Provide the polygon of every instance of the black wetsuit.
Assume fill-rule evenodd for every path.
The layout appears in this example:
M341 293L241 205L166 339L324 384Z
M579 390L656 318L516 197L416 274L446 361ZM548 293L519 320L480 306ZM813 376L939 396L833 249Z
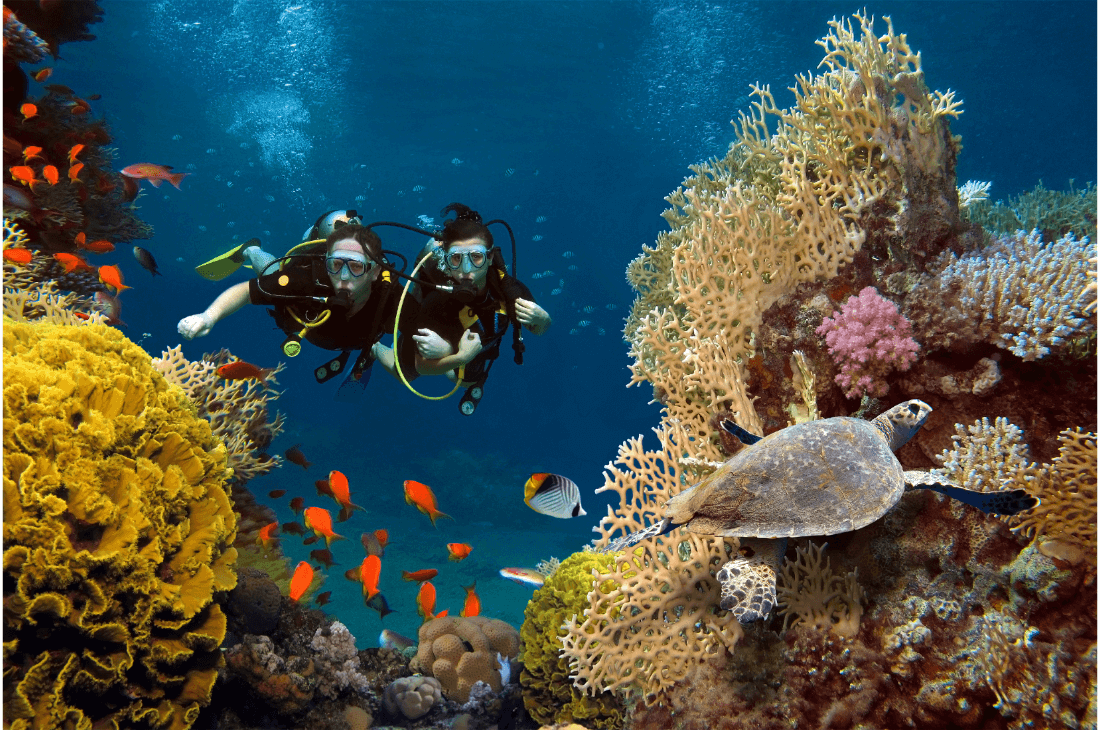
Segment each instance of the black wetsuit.
M364 306L349 317L340 308L329 308L331 313L325 322L307 330L304 339L320 348L337 351L368 350L384 335L393 331L401 289L399 285L381 277L372 284L371 294ZM275 305L271 312L278 327L288 334L297 333L303 329L303 322L315 321L326 309L324 302L307 299L286 299L282 297L331 297L335 292L326 276L314 276L308 266L288 266L281 270L249 281L249 296L252 304ZM419 304L410 296L405 299L401 314L402 325L398 329L403 331L418 318ZM401 358L412 358L415 354L415 343L408 337L401 337Z
M463 375L463 382L470 385L480 379L487 371L489 365L499 354L501 345L506 338L502 337L508 325L506 301L514 308L515 299L521 298L533 302L534 298L527 285L495 268L489 271L488 276L497 278L496 286L487 285L485 293L464 304L451 294L439 292L432 292L426 295L421 303L419 317L409 332L414 335L421 328L432 330L448 341L457 353L459 340L467 329L479 334L483 348L474 359L466 365Z

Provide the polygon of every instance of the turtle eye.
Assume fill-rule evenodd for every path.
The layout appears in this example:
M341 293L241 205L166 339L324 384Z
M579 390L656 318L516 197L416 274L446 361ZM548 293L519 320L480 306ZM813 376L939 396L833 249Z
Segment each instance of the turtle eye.
M914 416L919 415L920 409L918 405L914 403L912 403L908 405L909 412Z

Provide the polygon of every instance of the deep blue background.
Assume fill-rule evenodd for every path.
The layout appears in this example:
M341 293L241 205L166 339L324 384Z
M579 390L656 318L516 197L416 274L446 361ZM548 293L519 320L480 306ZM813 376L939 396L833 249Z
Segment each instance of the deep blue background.
M344 2L120 2L107 0L96 42L65 44L52 81L104 98L94 108L111 122L120 166L145 161L195 169L178 190L148 188L137 204L157 234L148 242L166 277L152 282L122 248L103 263L120 262L133 289L122 295L129 336L154 353L179 342L175 322L204 308L229 282L217 286L194 275L194 265L254 235L275 253L294 245L317 215L330 208L355 207L368 218L414 222L456 200L511 223L518 237L519 273L555 320L549 335L527 338L526 364L516 368L506 347L475 417L460 417L455 398L438 404L417 399L379 370L358 404L338 403L310 374L329 354L308 346L280 377L288 426L275 451L299 442L316 465L306 473L291 464L252 484L258 495L279 487L307 496L331 468L349 474L355 499L370 509L338 527L351 539L334 547L339 562L326 584L339 601L329 606L359 637L359 646L371 646L381 625L340 573L360 561L359 532L385 526L392 533L381 585L396 610L385 625L411 635L417 626L412 586L397 579L399 569L440 568L440 606L458 612L464 585L477 579L486 613L519 624L529 590L496 578L498 568L569 554L590 538L589 528L607 508L592 492L620 443L655 426L659 415L648 388L626 388L629 361L620 328L632 299L624 268L666 226L659 214L691 164L725 153L752 82L768 83L784 106L795 74L817 68L829 18L850 15L864 3ZM866 3L869 13L889 16L921 56L929 88L957 91L966 112L951 126L964 139L958 178L992 181L994 199L1019 194L1042 180L1051 189L1096 180L1096 4L1091 2ZM224 347L256 364L271 365L281 359L271 321L260 309L244 310L183 349L190 358ZM581 485L589 517L566 522L538 515L522 505L522 484L529 472L563 472ZM457 519L434 528L401 499L401 481L412 478L434 486L442 509ZM458 566L442 561L447 541L473 543L474 554ZM422 242L412 234L383 232L387 246L411 255ZM441 378L416 383L432 395L446 392ZM283 546L296 561L309 551L289 537ZM279 519L291 519L283 499Z

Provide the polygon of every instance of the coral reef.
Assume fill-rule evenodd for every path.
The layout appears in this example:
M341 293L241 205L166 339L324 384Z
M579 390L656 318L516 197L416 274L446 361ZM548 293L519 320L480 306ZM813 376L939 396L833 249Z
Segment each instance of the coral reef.
M935 409L924 427L897 455L906 468L936 468L959 424L1004 417L1024 426L1016 437L1000 424L1001 445L956 443L955 465L992 487L1021 486L1048 504L1004 522L931 492L908 493L888 515L859 531L829 537L831 569L816 546L794 539L782 581L785 616L743 631L716 607L713 570L743 545L732 539L685 546L681 534L642 540L604 576L619 587L590 592L585 618L570 621L564 650L579 688L641 687L645 698L631 709L627 727L682 728L1095 726L1095 567L1096 295L1094 265L1095 187L1067 197L1035 196L1018 206L1011 229L993 226L981 185L956 187L955 162L961 146L947 122L961 111L953 93L928 90L917 54L887 20L884 34L864 12L830 23L821 74L798 76L793 107L780 110L767 87L753 87L751 110L736 122L737 138L725 158L694 166L663 215L670 227L626 269L637 296L625 329L633 360L631 384L649 383L661 408L660 451L645 452L638 437L622 445L602 488L621 497L597 527L596 546L659 521L665 501L710 473L741 446L716 431L723 417L758 435L821 416L872 417L899 400L920 397ZM854 330L845 347L856 358L835 360L838 306L867 291L879 292L864 325L887 316L908 321L919 348L899 348L909 372L862 371L873 360L868 333ZM856 414L845 396L863 396ZM1030 464L1025 447L1046 465Z
M245 481L267 473L283 463L282 457L269 455L265 450L273 439L283 428L283 416L279 413L269 422L269 408L273 393L264 383L248 380L236 381L224 379L217 374L217 367L233 358L225 349L213 355L204 354L200 361L190 362L184 357L180 345L161 353L162 357L153 359L153 365L168 381L181 387L195 405L199 413L210 421L215 435L225 443L229 454L229 461L235 479ZM284 369L281 363L273 370L273 375Z
M994 234L1007 235L1019 230L1029 231L1038 229L1045 240L1056 240L1071 232L1096 242L1097 228L1097 191L1095 183L1089 183L1082 189L1075 189L1071 179L1068 192L1047 190L1041 182L1032 190L1004 201L988 202L988 196L976 198L972 204L966 207L963 217Z
M398 679L386 687L383 700L383 705L388 713L395 716L399 715L411 720L417 719L428 713L434 705L440 701L442 694L442 688L440 682L435 678L419 676Z
M573 686L570 680L568 659L560 654L562 638L565 634L564 623L585 611L589 607L588 596L598 579L595 574L608 573L614 565L613 556L592 552L580 552L569 557L550 574L542 588L536 590L525 610L525 619L520 632L523 645L520 679L525 707L532 718L541 723L581 721L593 728L615 728L622 725L623 703L614 693L606 692L590 697Z
M500 692L502 687L498 654L508 658L516 657L519 652L519 633L504 621L479 616L467 618L447 616L426 621L419 630L417 655L410 663L410 669L439 679L445 698L464 703L469 700L471 690L477 682L483 682L495 692Z
M226 631L226 618L213 597L235 586L233 541L236 521L225 489L226 455L205 421L195 416L182 395L151 368L147 353L102 323L81 327L8 322L4 325L4 718L15 728L73 725L188 727L208 701L222 659L218 647Z

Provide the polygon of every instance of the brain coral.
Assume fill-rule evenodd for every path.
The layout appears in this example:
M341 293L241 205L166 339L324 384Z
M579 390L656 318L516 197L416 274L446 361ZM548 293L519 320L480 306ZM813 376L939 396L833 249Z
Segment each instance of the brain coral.
M3 475L4 715L11 727L187 728L210 700L227 621L212 596L235 586L235 519L225 488L226 452L181 392L152 369L149 356L115 329L98 324L81 327L4 322L4 471Z
M424 623L419 630L417 655L410 664L410 668L432 676L440 681L445 698L464 703L468 701L471 689L476 682L481 681L489 685L494 692L500 692L502 687L498 654L512 659L519 653L519 636L517 631L504 621L480 616L465 618L447 616L435 618Z

